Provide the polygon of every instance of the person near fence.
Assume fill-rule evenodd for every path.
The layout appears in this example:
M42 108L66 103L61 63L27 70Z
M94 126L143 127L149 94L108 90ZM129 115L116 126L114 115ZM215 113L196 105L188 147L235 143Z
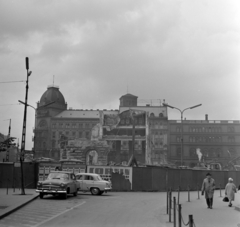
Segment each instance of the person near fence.
M215 187L215 180L212 178L210 173L208 173L207 172L206 177L203 181L202 187L201 192L202 190L202 194L203 196L205 191L205 197L208 208L212 209L213 203L213 198Z
M234 201L235 195L236 191L237 193L236 186L233 182L233 180L234 179L230 178L229 177L228 182L225 188L225 195L227 196L229 200L229 205L227 206L232 207L232 201Z

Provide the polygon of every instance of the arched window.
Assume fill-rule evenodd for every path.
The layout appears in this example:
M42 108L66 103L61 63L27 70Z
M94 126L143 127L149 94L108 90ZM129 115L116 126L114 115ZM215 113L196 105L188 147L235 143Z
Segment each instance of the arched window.
M154 113L152 113L151 112L150 117L155 117Z
M177 157L181 157L181 147L178 147L177 150Z
M181 127L177 127L176 130L177 132L181 132Z

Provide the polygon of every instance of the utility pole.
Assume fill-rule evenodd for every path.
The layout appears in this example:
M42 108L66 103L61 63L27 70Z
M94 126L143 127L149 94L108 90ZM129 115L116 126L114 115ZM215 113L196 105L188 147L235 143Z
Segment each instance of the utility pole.
M25 195L24 182L23 166L24 158L25 148L26 130L27 111L27 107L28 93L28 87L29 89L28 82L28 78L31 74L32 72L27 70L29 70L29 61L27 56L26 58L26 67L27 73L26 90L25 101L24 112L23 125L22 136L21 151L20 155L21 171L21 195Z

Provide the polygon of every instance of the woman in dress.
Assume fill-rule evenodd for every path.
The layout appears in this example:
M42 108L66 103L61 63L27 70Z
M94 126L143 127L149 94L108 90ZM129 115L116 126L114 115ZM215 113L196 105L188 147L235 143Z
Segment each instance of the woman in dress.
M229 201L229 205L227 206L232 207L232 201L234 201L236 191L236 187L234 183L233 184L233 180L234 179L230 178L228 179L228 183L225 188L225 195L228 197Z

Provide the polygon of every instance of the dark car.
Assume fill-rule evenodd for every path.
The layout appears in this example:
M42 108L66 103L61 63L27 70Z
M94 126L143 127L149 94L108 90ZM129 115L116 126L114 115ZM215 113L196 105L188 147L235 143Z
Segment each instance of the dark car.
M72 194L77 197L77 193L80 187L80 185L76 178L75 174L70 172L64 171L52 171L48 176L46 180L38 182L36 192L38 192L40 196L41 200L42 199L44 195L50 194L55 195L61 195L66 199L68 194Z

